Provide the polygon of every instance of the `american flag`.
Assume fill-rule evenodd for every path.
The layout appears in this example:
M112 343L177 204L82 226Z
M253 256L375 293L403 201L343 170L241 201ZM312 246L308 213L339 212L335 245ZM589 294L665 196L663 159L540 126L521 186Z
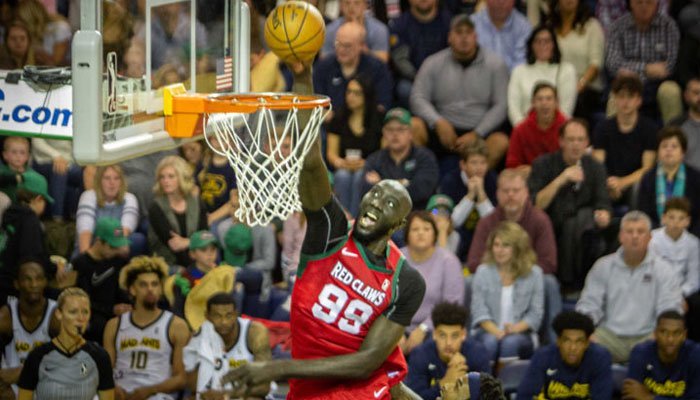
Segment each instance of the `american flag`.
M216 91L232 90L232 56L226 56L222 59L218 59L216 65Z

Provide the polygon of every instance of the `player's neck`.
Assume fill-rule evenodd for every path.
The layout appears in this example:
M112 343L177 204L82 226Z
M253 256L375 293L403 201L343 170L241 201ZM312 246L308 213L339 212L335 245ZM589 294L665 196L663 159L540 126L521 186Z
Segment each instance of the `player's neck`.
M390 236L387 235L380 238L372 241L368 243L360 242L367 251L376 258L383 258L385 254L388 241Z
M149 324L159 318L163 311L160 308L156 307L153 309L148 309L137 303L134 308L131 318L132 318L133 322L140 326L144 326Z
M231 332L231 333L223 337L222 338L224 342L224 347L226 351L230 350L238 341L240 332L240 325L236 322L234 328Z
M31 319L36 318L43 316L46 308L47 302L46 298L44 296L38 301L34 303L30 303L20 297L19 305L18 306L20 315Z

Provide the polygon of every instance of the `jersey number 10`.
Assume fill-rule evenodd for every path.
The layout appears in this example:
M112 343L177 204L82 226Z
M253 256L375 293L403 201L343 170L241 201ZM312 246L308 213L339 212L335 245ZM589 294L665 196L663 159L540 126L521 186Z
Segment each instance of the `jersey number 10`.
M358 299L352 299L348 304L348 294L341 288L334 284L330 283L325 285L318 297L312 308L312 313L314 317L328 324L336 324L339 329L345 332L355 335L359 333L362 325L368 321L373 312L372 306ZM338 318L342 313L342 317Z

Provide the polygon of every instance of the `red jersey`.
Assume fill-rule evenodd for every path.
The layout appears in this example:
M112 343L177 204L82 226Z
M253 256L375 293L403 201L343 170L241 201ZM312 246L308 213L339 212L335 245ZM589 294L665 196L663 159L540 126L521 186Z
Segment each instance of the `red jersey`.
M396 292L397 277L404 263L404 257L394 243L390 241L387 249L386 266L382 267L372 264L350 234L347 240L326 253L304 259L300 263L298 276L292 295L291 307L292 355L293 359L310 359L330 357L357 352L376 318L392 305ZM407 371L406 362L398 346L368 380L353 380L341 381L335 380L291 379L288 399L361 399L365 398L390 399L389 389L403 379Z

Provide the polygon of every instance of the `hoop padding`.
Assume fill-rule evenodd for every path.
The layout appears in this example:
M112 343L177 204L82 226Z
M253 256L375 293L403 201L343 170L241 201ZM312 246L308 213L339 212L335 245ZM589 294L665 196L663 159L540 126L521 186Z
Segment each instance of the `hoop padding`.
M227 158L236 175L240 207L235 214L238 219L249 225L268 225L276 216L284 220L292 213L302 209L298 191L299 179L305 156L314 144L318 136L319 129L326 114L329 101L327 97L323 101L317 104L298 107L300 100L294 100L289 107L269 107L262 101L256 105L257 111L253 112L223 113L205 113L205 138L210 148L215 152ZM308 113L309 119L305 126L299 121L300 113ZM210 134L218 140L218 145L211 143Z

